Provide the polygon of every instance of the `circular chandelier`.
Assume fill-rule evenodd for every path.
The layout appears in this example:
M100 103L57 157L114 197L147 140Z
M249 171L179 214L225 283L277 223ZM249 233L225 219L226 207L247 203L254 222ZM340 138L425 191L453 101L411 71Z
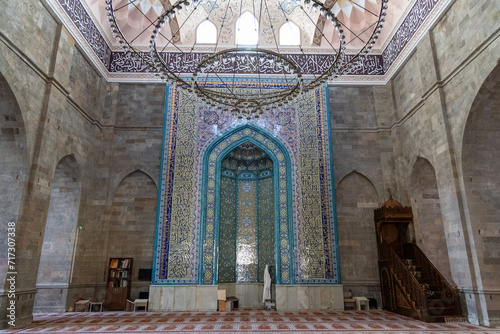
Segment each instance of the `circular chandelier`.
M169 84L175 84L206 104L220 108L241 118L258 118L264 111L291 103L301 94L310 91L350 70L358 59L370 51L379 37L385 21L388 0L183 0L172 3L168 0L106 0L106 8L110 27L114 36L124 51L146 66L148 70ZM298 21L309 34L308 43L328 57L326 62L320 66L321 70L313 74L303 72L308 65L301 37L301 30L291 30L299 42L292 45L283 45L276 25L294 24ZM346 2L352 7L365 12L370 19L365 22L353 24L344 16L339 15L339 10ZM208 41L199 40L193 31L203 30L205 22L215 27L215 36ZM253 77L255 84L249 89L241 88L237 79L243 75ZM170 59L171 54L177 56L177 67ZM245 15L254 19L237 22ZM331 36L324 33L329 28ZM190 68L182 67L189 62Z

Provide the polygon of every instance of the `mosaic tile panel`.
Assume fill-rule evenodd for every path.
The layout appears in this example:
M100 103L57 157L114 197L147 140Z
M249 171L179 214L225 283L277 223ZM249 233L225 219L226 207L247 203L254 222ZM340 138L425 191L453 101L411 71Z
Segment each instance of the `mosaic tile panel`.
M266 264L274 266L275 264L274 251L274 203L273 184L272 171L268 171L260 172L259 177L265 177L258 180L258 186L258 237L258 282L264 282L263 275Z
M172 212L170 226L170 242L168 258L168 277L172 279L188 279L192 277L192 268L191 261L193 249L193 218L191 209L194 203L193 195L194 165L195 140L196 129L195 125L197 114L193 112L194 108L189 108L189 101L183 101L185 108L179 108L177 126L178 130L176 138L175 155L175 161L174 168L175 172L172 187ZM190 107L194 107L192 101Z
M237 226L237 233L236 274L236 279L237 283L257 282L257 244L258 240L257 235L257 179L242 178L237 181L238 187Z
M217 218L211 209L214 205L215 195L212 200L211 194L216 192L216 181L217 177L215 171L220 163L220 159L225 155L227 151L245 141L252 141L260 147L270 150L271 156L274 156L277 162L278 173L278 190L281 195L279 204L280 210L278 221L280 228L280 234L278 242L281 256L279 257L280 279L283 284L287 284L291 283L290 266L290 242L292 234L289 227L290 223L289 218L291 218L289 214L291 210L291 191L287 190L290 186L288 181L289 177L290 164L284 157L289 154L284 152L280 146L274 143L274 139L264 133L259 129L252 126L243 126L232 131L218 141L212 149L207 152L208 155L209 153L206 178L206 188L207 198L205 210L206 213L205 220L202 225L206 226L203 244L203 252L202 275L204 284L213 284L213 272L215 265L211 256L213 253L213 236L209 231Z
M330 280L338 279L335 275L338 264L337 257L336 236L332 227L332 222L335 222L334 204L328 199L335 198L333 191L332 182L328 182L332 174L329 156L330 146L325 144L328 139L326 133L329 133L329 120L324 113L317 113L317 122L319 131L317 131L318 143L318 152L319 172L321 187L320 186L321 198L321 215L323 234L325 236L330 236L330 238L324 237L323 240L324 253L325 279ZM316 91L316 106L318 110L322 110L328 100L325 94L321 94L320 91Z
M321 211L321 190L318 149L320 145L317 139L318 129L316 105L316 97L313 92L305 95L298 102L299 135L298 139L299 143L299 162L301 189L301 207L300 211L302 224L300 230L298 244L301 251L297 254L297 258L299 265L300 273L303 279L325 279L325 269L324 256L325 252L323 240L324 236L322 228Z
M194 284L198 281L197 272L194 259L198 250L196 246L198 233L195 233L198 227L197 222L194 218L192 209L195 201L192 195L195 177L193 163L195 156L193 151L196 134L196 119L197 115L193 102L175 88L168 88L165 109L161 179L161 189L159 198L157 227L155 245L155 258L153 263L154 275L153 284Z
M236 182L235 178L228 177L235 174L227 170L225 175L223 172L221 179L221 192L219 230L219 256L218 279L218 283L234 283L236 275L236 191Z
M277 234L272 242L275 248L276 274L278 284L294 284L337 283L339 279L334 211L329 128L324 89L303 96L295 105L272 111L257 121L239 121L210 107L195 104L182 93L173 88L168 95L165 119L164 151L162 165L162 177L153 284L216 284L219 242L219 229L215 230L221 222L219 197L221 193L221 162L223 157L235 147L249 140L267 152L276 163L272 178L275 204L273 227ZM255 85L243 80L237 84L246 89L255 89ZM280 86L278 81L269 79L268 87Z

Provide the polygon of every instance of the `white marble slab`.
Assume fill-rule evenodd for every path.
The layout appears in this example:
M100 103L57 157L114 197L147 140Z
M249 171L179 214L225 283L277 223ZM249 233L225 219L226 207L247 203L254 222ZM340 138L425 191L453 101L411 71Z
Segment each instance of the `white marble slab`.
M190 285L168 286L150 285L149 306L149 310L156 311L217 311L217 286L204 286Z
M342 310L344 309L343 296L343 285L278 285L276 288L276 304L277 310L294 310L319 309Z

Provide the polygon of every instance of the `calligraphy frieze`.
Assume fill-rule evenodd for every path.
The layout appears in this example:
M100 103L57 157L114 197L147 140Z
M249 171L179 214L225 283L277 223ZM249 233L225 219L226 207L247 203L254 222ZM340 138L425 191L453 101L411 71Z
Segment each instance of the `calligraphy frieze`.
M108 70L111 63L112 53L111 49L106 42L97 27L84 7L80 0L58 0L59 3L91 48L97 57Z
M314 92L310 92L297 101L298 118L299 128L299 160L301 191L301 208L299 212L301 224L298 242L300 246L297 248L300 250L297 255L299 278L308 279L312 278L320 279L324 278L324 259L323 237L321 217L321 201L319 167L318 153L317 118L317 113Z
M382 54L383 62L383 69L384 73L387 72L396 59L413 37L424 21L435 7L439 0L418 0L413 6L394 35Z
M183 280L193 278L194 265L193 256L195 248L194 239L195 241L192 209L194 201L193 196L194 187L193 183L195 171L193 165L194 165L196 128L196 109L192 102L187 99L184 94L180 94L180 105L183 107L178 109L177 136L175 142L175 152L174 175L172 189L173 194L172 199L168 262L168 279Z
M216 64L211 65L211 71L221 74L229 74L233 73L240 74L269 74L267 75L280 74L283 72L283 65L269 62L269 60L265 60L256 64L249 60L250 54L242 54L235 57L234 63L230 58L224 59ZM304 75L309 76L318 75L331 67L335 59L333 55L329 54L289 54L285 56L292 60ZM164 52L161 55L166 65L175 73L185 74L192 73L201 61L211 53L196 53ZM148 70L147 62L151 59L150 53L142 53L140 57L133 57L132 55L122 52L113 52L111 64L109 68L111 72L134 73L146 73ZM383 75L383 63L381 55L371 54L366 57L356 60L346 74L351 75ZM346 55L345 61L349 61L354 55Z

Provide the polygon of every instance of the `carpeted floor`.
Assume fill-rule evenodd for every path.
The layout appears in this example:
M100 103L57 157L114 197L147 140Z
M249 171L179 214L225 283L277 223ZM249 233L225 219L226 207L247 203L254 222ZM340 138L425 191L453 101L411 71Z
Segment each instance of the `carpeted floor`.
M500 328L495 328L476 326L465 322L449 323L427 323L380 310L364 311L303 311L291 312L269 311L250 309L243 309L230 312L138 312L134 313L126 312L65 313L57 314L35 314L33 323L27 326L8 329L6 333L163 333L320 333L421 333L500 333Z

